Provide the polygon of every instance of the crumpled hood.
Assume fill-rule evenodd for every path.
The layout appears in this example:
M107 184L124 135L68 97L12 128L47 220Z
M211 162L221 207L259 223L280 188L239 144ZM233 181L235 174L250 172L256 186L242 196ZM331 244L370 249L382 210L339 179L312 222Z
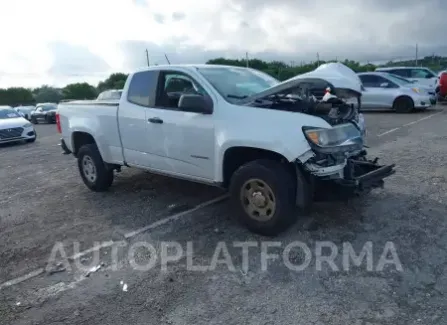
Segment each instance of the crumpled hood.
M321 86L328 83L335 89L344 89L353 91L360 96L362 91L362 84L360 79L354 71L348 67L340 63L326 63L312 71L304 74L293 77L274 86L241 100L242 103L248 103L252 101L287 91L289 89L295 88L302 84L314 84L317 86Z
M0 129L5 129L9 128L22 127L26 124L29 124L29 122L25 119L22 117L16 117L18 118L14 118L0 119Z

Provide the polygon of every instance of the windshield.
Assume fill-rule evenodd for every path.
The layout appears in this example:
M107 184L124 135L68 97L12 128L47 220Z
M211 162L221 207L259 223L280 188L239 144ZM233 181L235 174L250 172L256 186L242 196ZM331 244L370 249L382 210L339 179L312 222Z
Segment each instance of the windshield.
M265 73L252 69L234 67L208 67L206 68L198 68L198 70L216 89L220 94L231 102L231 99L241 99L260 92L273 86L279 83L278 80Z
M21 117L22 116L15 111L16 110L10 109L0 109L0 119L5 119Z
M403 86L403 85L407 85L408 83L412 83L410 82L405 79L402 80L402 78L398 78L391 74L388 74L387 78L398 85Z
M57 109L55 105L40 105L36 107L42 109L42 111L46 111L55 110Z

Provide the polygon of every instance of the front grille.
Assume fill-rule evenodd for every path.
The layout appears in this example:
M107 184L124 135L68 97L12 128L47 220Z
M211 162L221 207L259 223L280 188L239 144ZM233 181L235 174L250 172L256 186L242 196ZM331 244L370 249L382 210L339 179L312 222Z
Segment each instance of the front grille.
M20 127L16 127L18 128L14 128L2 129L0 131L0 140L10 139L14 138L21 137L22 133L24 129Z

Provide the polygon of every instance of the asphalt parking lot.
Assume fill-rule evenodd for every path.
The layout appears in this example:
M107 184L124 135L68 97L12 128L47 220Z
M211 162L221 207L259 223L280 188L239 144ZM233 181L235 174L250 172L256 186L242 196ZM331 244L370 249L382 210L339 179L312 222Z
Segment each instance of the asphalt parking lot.
M267 239L248 232L235 221L221 190L128 169L118 174L113 186L108 193L92 193L82 184L73 156L61 154L58 135L54 125L37 125L38 140L32 144L0 146L0 324L303 324L370 324L447 324L447 318L447 162L447 114L441 106L424 112L409 114L374 112L366 113L369 153L380 157L386 163L397 163L397 173L388 179L384 189L375 190L367 196L344 202L316 203L289 231L274 239ZM302 270L290 270L281 258L271 259L265 269L260 260L260 245L268 240L286 244L297 240L309 246L312 256L309 266ZM136 256L141 266L162 251L161 242L178 242L184 253L162 270L159 264L147 270L138 270L129 263L129 247L138 242L150 243L157 251L139 250ZM358 253L368 241L373 245L372 270L365 264L345 270L342 251L348 242ZM331 241L339 251L334 269L327 264L320 270L316 268L315 244L323 241ZM211 271L188 270L189 256L195 265L211 265L216 247L223 242L228 250L234 268L222 263ZM378 265L387 242L391 242L402 268L389 265L381 269ZM61 243L71 265L53 263L47 268L51 252L57 242ZM234 247L236 240L259 243L248 254L248 266L244 264L240 248ZM303 255L298 252L289 255L296 265L302 263ZM89 272L75 265L77 261L94 268ZM192 243L194 250L188 251L188 242Z

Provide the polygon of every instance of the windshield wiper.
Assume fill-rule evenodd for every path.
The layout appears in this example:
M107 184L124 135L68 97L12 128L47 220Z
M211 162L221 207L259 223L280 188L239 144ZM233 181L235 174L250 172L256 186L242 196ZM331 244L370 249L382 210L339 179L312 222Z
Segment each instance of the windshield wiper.
M231 94L229 94L225 96L229 98L239 99L243 99L249 97L245 95L244 96L240 96Z

